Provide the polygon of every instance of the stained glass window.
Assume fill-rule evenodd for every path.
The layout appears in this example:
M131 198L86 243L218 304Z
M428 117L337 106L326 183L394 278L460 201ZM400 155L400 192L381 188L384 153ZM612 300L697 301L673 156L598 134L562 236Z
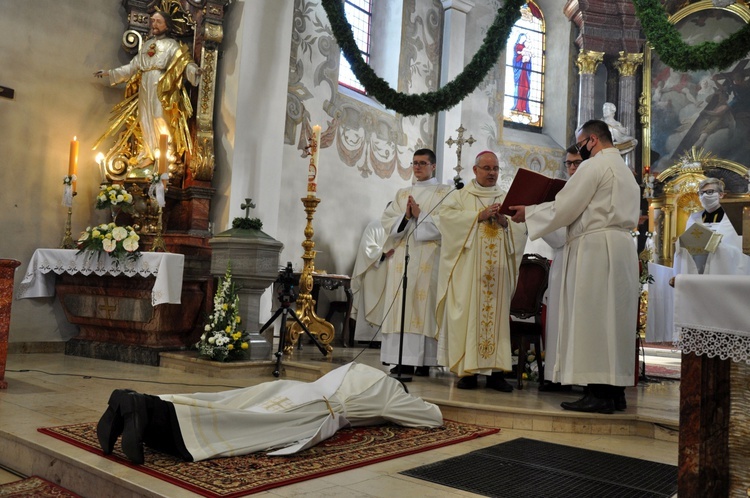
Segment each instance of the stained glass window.
M504 99L504 122L538 128L543 126L543 104L545 53L545 24L543 13L533 1L529 0L521 9L521 17L512 28L506 47L506 69Z
M369 64L370 54L370 35L372 15L372 0L345 0L345 11L347 20L351 26L355 40L365 62ZM364 94L365 90L352 71L350 66L342 52L340 56L339 73L339 83L356 91Z

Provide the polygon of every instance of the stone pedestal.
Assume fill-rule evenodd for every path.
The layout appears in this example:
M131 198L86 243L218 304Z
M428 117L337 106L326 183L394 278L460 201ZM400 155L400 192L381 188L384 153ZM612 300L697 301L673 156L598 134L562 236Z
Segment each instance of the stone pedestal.
M279 277L279 257L283 244L259 230L243 229L231 229L216 236L208 241L212 248L211 267L211 274L217 277L223 276L231 263L232 279L237 283L239 299L239 312L246 330L250 336L249 360L267 360L271 358L272 343L260 334L260 298L264 291Z
M7 382L4 380L7 358L10 321L13 291L14 277L15 269L21 264L20 261L9 259L0 259L0 389L7 389Z

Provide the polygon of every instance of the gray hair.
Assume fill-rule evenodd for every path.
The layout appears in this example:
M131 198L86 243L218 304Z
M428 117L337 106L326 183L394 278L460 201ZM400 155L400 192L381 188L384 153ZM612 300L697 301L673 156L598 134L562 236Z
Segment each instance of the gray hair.
M724 181L718 178L708 177L700 182L698 188L700 190L709 185L715 185L715 189L720 193L724 192Z

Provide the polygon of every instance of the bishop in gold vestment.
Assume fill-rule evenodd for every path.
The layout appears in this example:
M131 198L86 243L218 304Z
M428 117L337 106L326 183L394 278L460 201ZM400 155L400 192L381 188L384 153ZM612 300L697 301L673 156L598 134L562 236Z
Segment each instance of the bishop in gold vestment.
M490 375L495 372L512 370L509 322L509 306L515 287L526 238L523 225L512 223L506 217L497 214L506 193L496 185L499 170L497 157L492 152L482 152L478 157L474 169L476 177L462 190L457 191L447 198L436 217L436 223L441 232L443 244L438 287L438 301L437 316L440 326L439 350L450 370L460 377L472 377L470 387L476 387L475 374ZM503 387L489 386L505 391L510 387L498 374L497 382ZM467 387L465 382L458 387Z

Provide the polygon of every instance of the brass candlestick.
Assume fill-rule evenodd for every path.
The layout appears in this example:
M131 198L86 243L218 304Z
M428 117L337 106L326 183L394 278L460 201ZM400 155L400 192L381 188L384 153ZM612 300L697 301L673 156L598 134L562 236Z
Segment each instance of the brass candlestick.
M158 212L157 230L151 249L152 252L167 252L166 243L162 236L163 230L163 211L160 205Z
M75 249L77 246L71 235L72 221L72 207L68 207L67 212L67 218L65 226L65 234L62 240L60 247L62 249Z
M304 230L305 241L301 244L305 250L303 256L304 266L299 283L299 293L296 303L296 313L300 320L325 348L329 353L334 349L329 345L335 335L335 330L332 324L317 316L315 310L315 302L312 296L315 253L314 248L315 244L312 239L314 232L312 224L313 216L320 199L316 197L305 197L301 199L307 214L307 224ZM288 329L288 338L284 352L290 355L300 336L305 331L295 322Z

